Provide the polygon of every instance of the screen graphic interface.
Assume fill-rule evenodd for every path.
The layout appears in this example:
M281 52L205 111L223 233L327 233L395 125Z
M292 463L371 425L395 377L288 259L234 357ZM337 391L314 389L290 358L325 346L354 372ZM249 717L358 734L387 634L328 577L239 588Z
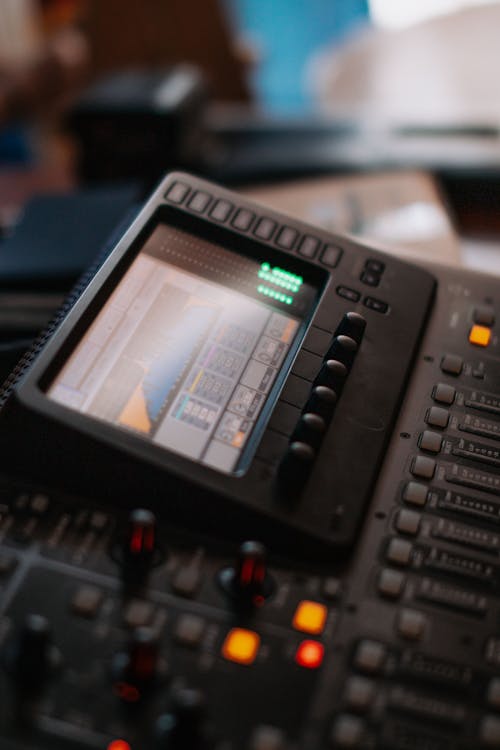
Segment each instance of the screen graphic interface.
M303 318L310 312L317 290L296 274L265 261L259 262L164 224L157 226L47 391L49 397L63 405L132 432L170 450L229 473L234 470L286 356L294 342Z

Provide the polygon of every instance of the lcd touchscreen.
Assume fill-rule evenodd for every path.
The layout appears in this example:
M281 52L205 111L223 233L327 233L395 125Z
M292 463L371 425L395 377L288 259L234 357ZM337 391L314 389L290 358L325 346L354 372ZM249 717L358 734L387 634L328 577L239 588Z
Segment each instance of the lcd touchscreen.
M293 271L266 260L250 258L171 226L158 224L49 387L47 396L67 407L132 432L160 446L228 473L236 470L242 454L291 349L295 348L318 291Z

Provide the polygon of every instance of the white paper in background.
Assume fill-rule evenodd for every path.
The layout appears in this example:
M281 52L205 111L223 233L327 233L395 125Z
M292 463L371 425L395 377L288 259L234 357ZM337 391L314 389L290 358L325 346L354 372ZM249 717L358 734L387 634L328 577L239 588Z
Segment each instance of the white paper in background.
M417 171L399 171L390 173L371 173L364 175L329 178L319 178L247 190L243 193L252 199L307 222L337 233L349 234L399 256L449 264L461 264L460 244L438 190L431 176Z
M464 266L486 273L500 275L500 240L496 241L485 241L474 238L464 238L462 242L462 257Z

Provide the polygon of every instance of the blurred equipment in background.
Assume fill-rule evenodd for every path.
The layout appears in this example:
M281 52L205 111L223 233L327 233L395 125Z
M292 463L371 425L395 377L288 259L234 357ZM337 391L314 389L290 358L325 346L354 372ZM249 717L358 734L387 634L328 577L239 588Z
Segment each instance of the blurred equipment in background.
M114 181L124 178L136 178L149 183L159 178L168 167L192 165L200 161L203 138L203 117L207 96L207 87L201 72L193 66L179 65L166 70L130 70L105 77L87 90L76 103L69 116L69 128L79 141L79 175L85 181Z

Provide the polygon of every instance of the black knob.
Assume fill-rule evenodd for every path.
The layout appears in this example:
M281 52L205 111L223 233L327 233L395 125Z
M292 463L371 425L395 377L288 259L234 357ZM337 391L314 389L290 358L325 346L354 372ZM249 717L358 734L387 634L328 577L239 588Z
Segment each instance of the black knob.
M340 395L348 373L347 367L340 361L333 359L329 359L324 362L320 371L315 380L315 385L320 385L328 387L336 393L337 397Z
M40 689L59 662L59 653L52 643L52 636L50 624L46 617L36 614L30 614L26 619L18 636L7 655L7 668L19 688L24 692L35 693Z
M156 535L156 519L154 515L151 511L144 509L135 509L129 516L127 531L125 541L125 548L124 552L127 563L136 564L140 566L148 566L152 561L155 553Z
M312 446L316 451L320 445L326 430L326 422L320 415L310 412L305 412L301 416L292 436L292 441L306 444Z
M349 371L351 367L358 349L358 345L355 340L348 336L342 335L334 337L325 357L325 360L336 360L344 364Z
M337 337L342 335L347 336L354 340L357 344L359 346L362 340L366 326L366 320L363 316L356 312L346 312L344 315L335 332L334 336Z
M327 424L332 418L337 400L337 395L334 390L324 385L317 385L312 390L304 410L307 413L317 414L324 419Z
M172 695L170 711L159 718L156 726L157 746L158 750L208 750L212 747L206 723L206 703L204 694L200 690L184 687L175 689Z
M310 475L314 462L316 456L316 452L310 444L298 441L293 441L289 445L278 470L278 478L280 494L286 500L296 500L300 495Z
M153 684L157 676L159 657L158 639L153 630L147 627L138 627L132 633L127 649L117 654L113 662L113 676L115 683L115 692L126 702L137 702L142 696L142 692Z
M246 607L260 606L274 589L274 583L267 570L266 555L265 547L257 541L246 541L241 545L235 567L224 568L219 575L219 582L223 588L237 604Z

